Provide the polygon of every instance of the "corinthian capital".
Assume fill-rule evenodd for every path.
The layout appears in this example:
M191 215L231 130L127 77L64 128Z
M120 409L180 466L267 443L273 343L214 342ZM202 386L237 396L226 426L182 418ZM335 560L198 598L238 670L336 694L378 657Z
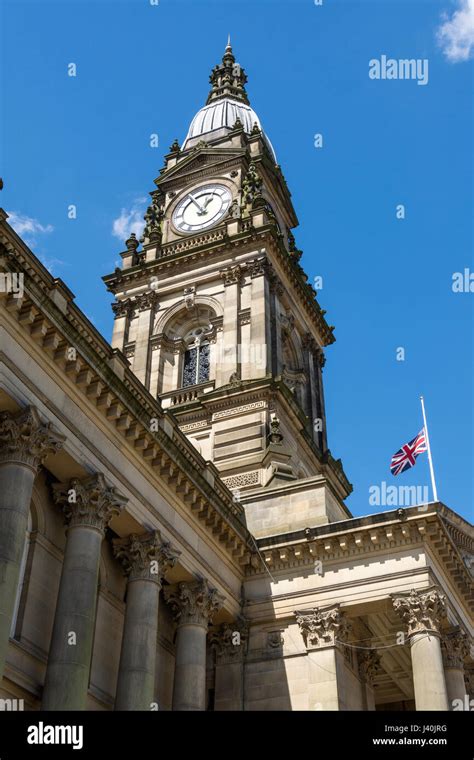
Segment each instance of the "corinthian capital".
M211 646L215 650L217 663L240 661L245 651L248 640L249 630L249 622L244 618L240 616L234 623L223 623L217 630L213 631L209 634L209 642Z
M169 568L174 566L180 553L172 549L170 543L163 540L159 531L155 530L151 532L140 535L133 534L126 538L113 540L113 549L115 555L123 565L124 571L130 581L137 580L148 580L156 582L160 585L163 577Z
M459 627L458 627L443 636L441 640L441 644L443 660L445 667L463 669L464 665L464 660L470 655L470 640L468 635Z
M441 593L437 587L433 586L429 588L417 591L413 589L409 592L392 595L393 607L403 620L407 627L409 635L426 632L439 633L441 621L446 615L446 603L444 594Z
M67 522L70 527L82 526L95 528L103 533L108 524L113 517L118 515L128 500L118 492L116 488L107 486L103 475L99 473L82 479L74 478L68 483L53 484L53 500L62 507Z
M380 669L380 659L381 659L376 650L359 650L357 656L359 672L362 682L371 683Z
M7 411L0 413L0 462L18 462L31 467L36 471L50 453L54 453L62 447L65 438L52 429L51 423L42 424L37 410L34 406L29 406L17 413L12 413Z
M350 630L350 624L345 615L340 609L338 605L334 605L328 608L315 608L311 610L299 612L295 612L297 622L299 626L307 649L311 649L335 646L338 641L345 641Z
M192 623L206 627L212 619L213 614L219 610L223 604L224 598L220 595L216 589L210 587L206 579L200 579L196 581L186 582L181 582L176 585L165 588L165 600L171 605L173 613L178 625L182 625Z

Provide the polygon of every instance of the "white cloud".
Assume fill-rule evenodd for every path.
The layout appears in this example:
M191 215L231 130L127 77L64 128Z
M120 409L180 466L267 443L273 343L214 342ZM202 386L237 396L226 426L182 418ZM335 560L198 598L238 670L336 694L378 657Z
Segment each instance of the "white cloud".
M450 62L455 63L469 60L474 53L474 0L458 0L459 6L457 10L449 18L447 14L443 14L443 22L437 31L437 40L445 56Z
M133 202L130 208L122 208L119 216L113 220L112 230L112 234L123 242L127 239L133 231L139 237L141 236L145 225L143 218L148 203L147 198L136 198Z
M28 245L33 248L37 243L37 236L41 234L50 233L54 229L52 225L43 225L37 220L14 211L7 212L9 217L8 221L11 226L24 241Z

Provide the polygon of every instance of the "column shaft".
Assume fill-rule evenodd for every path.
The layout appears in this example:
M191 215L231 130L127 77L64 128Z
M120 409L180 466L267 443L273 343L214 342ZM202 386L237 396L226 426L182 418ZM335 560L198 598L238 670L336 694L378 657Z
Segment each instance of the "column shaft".
M26 533L28 516L35 474L32 468L15 462L5 462L0 465L0 681L3 674L11 627L20 572L20 568Z
M172 709L182 711L201 711L205 710L206 664L206 639L207 627L191 623L179 626L177 632L175 670Z
M440 641L437 635L427 632L413 635L410 640L416 710L448 710L448 704Z
M97 600L100 552L102 537L102 533L93 528L84 526L74 526L69 529L60 584L42 703L42 710L81 710L85 708L88 688Z

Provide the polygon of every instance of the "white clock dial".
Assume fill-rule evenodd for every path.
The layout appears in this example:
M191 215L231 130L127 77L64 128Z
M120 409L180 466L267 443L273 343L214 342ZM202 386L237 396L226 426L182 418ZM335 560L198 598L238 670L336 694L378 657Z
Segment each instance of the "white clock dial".
M195 189L187 193L178 203L173 214L173 222L176 228L183 232L196 232L217 224L223 217L229 208L232 198L230 190L225 185L213 184L208 184Z

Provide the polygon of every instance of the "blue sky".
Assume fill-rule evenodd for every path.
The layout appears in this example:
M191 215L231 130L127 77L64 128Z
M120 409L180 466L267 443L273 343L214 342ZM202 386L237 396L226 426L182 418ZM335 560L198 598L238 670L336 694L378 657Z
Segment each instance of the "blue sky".
M452 292L453 272L474 271L472 212L473 86L472 0L325 1L317 7L312 0L189 2L162 0L154 7L149 1L5 2L3 8L2 72L2 204L41 260L71 287L81 308L108 339L112 328L111 298L100 279L115 268L124 237L113 236L142 217L143 204L175 136L182 142L194 113L206 102L209 71L220 59L230 31L236 58L247 69L249 98L274 146L291 191L300 225L294 232L309 277L324 277L318 299L335 329L336 343L328 349L324 373L330 449L341 459L355 492L346 502L355 515L384 510L369 504L369 488L374 485L427 485L430 478L425 454L413 469L394 480L389 471L390 456L422 428L419 394L425 395L440 500L463 515L472 518L473 482L473 294ZM424 87L411 80L373 80L368 77L369 60L382 57L429 59L429 81ZM323 148L314 148L314 134L323 134ZM68 219L68 205L77 205L77 219ZM159 148L150 148L151 133L159 134ZM397 204L405 205L405 219L396 219ZM67 65L77 65L77 77L67 77ZM395 359L398 347L405 349L405 361Z

